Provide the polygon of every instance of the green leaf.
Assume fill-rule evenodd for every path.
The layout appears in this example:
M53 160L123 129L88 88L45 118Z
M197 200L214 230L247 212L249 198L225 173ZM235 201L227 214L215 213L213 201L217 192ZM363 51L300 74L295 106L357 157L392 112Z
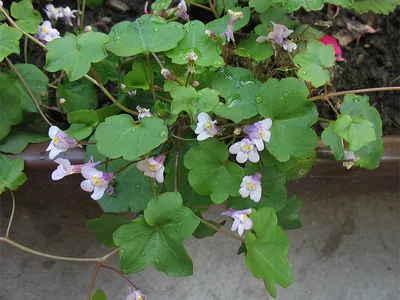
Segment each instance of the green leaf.
M71 125L65 132L67 135L79 141L85 139L91 135L93 131L93 127L89 125L83 124L71 124Z
M93 9L98 7L103 4L103 0L86 0L86 4L89 8Z
M253 7L257 13L263 13L266 11L276 3L278 1L272 0L250 0L249 3L249 7Z
M265 285L268 292L274 299L276 296L276 283L283 287L289 286L293 281L292 273L289 262L286 257L289 246L289 242L285 233L277 223L277 218L272 208L263 207L258 211L253 210L250 216L253 223L253 228L256 234L249 231L246 233L245 240L247 251L245 261L252 274L257 278L261 278L265 281Z
M152 189L149 177L144 176L143 172L137 169L136 164L133 164L121 172L116 175L115 188L115 194L111 195L105 194L98 202L103 211L107 213L122 213L130 210L138 213L143 211L152 197ZM104 164L97 167L100 170L115 173L130 162L120 159L108 163L107 170ZM88 145L86 149L86 161L93 155L94 161L105 161L106 157L98 152L96 145ZM88 140L90 141L94 141L94 137Z
M140 89L147 90L149 89L151 81L148 66L138 61L134 61L132 65L132 70L134 71L129 71L124 78L124 85L125 83L127 89L132 90L140 88Z
M70 81L74 81L80 79L90 71L91 63L97 63L106 58L107 54L105 48L105 44L109 41L109 37L105 34L91 31L78 36L70 34L65 36L66 37L56 39L47 44L48 51L46 55L46 62L45 69L50 72L56 72L62 69L65 71Z
M320 42L315 40L311 40L308 45L306 50L304 50L298 53L293 60L295 63L300 65L298 76L303 79L311 82L314 87L318 87L323 85L331 81L330 72L327 68L329 67L333 67L336 59L334 50L333 45L325 45Z
M365 13L369 11L371 11L375 13L388 14L396 9L397 5L400 5L400 0L354 0L354 4L350 7L352 8L359 13Z
M19 41L19 40L22 36L22 33L18 29L10 27L6 24L2 24L1 26L0 24L0 62L4 60L4 58L13 53L18 54L20 54Z
M168 9L172 1L173 0L157 0L151 4L151 9L154 10L154 14L156 14L157 15L160 11Z
M12 77L4 73L0 73L0 96L1 94L0 103L0 141L4 139L9 133L12 125L17 125L22 121L23 117L23 112L20 106L21 102L15 99L13 90L15 82Z
M190 184L195 192L201 195L211 195L211 200L218 204L224 202L230 195L235 196L239 195L240 184L244 175L243 169L236 164L228 161L229 153L225 144L225 143L213 138L210 138L199 143L199 146L191 148L184 158L184 166L190 170L188 178Z
M126 216L118 215L103 215L98 219L93 219L88 221L87 224L88 228L94 233L96 239L99 243L104 245L110 248L116 247L113 241L113 237L112 236L115 231L124 224L128 224L132 221Z
M118 56L111 54L101 61L97 63L92 64L92 65L100 79L103 85L107 84L109 80L110 81L117 81L120 77L119 64L119 60Z
M7 188L11 190L17 190L27 179L26 175L22 172L24 168L24 159L17 159L11 160L6 156L0 153L0 194L2 194L5 190Z
M41 132L30 127L26 128L26 127L19 128L17 127L13 127L7 137L0 142L0 152L14 154L19 154L27 147L29 143L40 143L49 140L48 135L47 137L47 132Z
M262 179L261 177L262 195L261 200L257 203L252 200L248 197L246 198L238 197L230 198L227 205L229 207L236 209L258 208L266 206L278 210L282 209L285 205L287 198L287 190L285 186L286 181L286 177L284 173L278 170L273 166L271 167L265 167L261 169ZM252 175L258 171L257 165L252 165L246 169L246 175Z
M96 290L92 297L92 300L108 300L108 298L104 292L100 289ZM90 0L92 1L94 0Z
M173 99L171 106L171 113L177 115L182 111L186 111L190 116L194 123L197 115L201 112L209 112L213 110L217 105L219 100L218 95L218 91L211 89L207 88L197 91L192 87L181 87L181 86L171 90L170 93Z
M194 232L193 231L193 236L198 239L200 239L213 236L214 235L218 232L217 231L204 224L200 222L198 226ZM227 220L225 220L220 223L215 222L211 220L205 220L209 223L213 225L218 228L220 228L225 225L226 221ZM200 213L196 214L198 217L204 220L204 219Z
M80 124L84 124L92 126L96 126L99 122L99 118L97 113L93 110L77 110L68 114L68 122L71 123Z
M292 230L297 229L302 227L302 223L299 217L299 212L303 205L302 201L297 199L294 195L290 200L288 200L285 207L276 213L277 218L278 220L278 224L285 230Z
M144 215L136 219L130 224L121 226L114 234L114 241L116 245L120 246L121 268L123 273L136 273L141 271L151 264L158 270L164 272L167 276L176 277L188 276L193 274L193 264L183 245L183 241L192 235L199 223L198 219L191 210L186 207L182 206L182 199L179 193L165 193L150 201Z
M70 113L77 110L87 110L96 109L98 105L98 96L95 88L92 83L85 79L83 79L78 81L65 83L58 86L58 97L66 100L62 107L63 111Z
M354 154L357 159L354 165L369 169L374 169L378 167L382 158L383 154L382 128L382 121L378 112L374 107L370 106L368 96L362 96L351 94L345 96L344 100L341 106L341 113L345 113L352 117L362 114L366 118L373 123L373 127L375 131L376 140L367 144L359 150L354 152Z
M321 139L324 144L330 147L333 152L334 152L335 158L337 160L343 160L344 158L344 150L343 139L339 136L335 130L335 123L334 121L330 121L328 127L324 129L324 130L321 135Z
M296 158L292 157L286 162L277 162L276 165L277 168L286 174L288 180L293 180L302 178L308 174L311 169L315 164L317 159L315 150L310 153Z
M222 117L230 119L237 123L245 119L247 119L257 115L257 110L255 101L257 92L260 85L259 82L254 79L251 72L247 69L236 67L237 68L228 67L227 68L221 69L214 78L211 84L212 88L219 91L220 95L225 99L225 103L219 102L217 106L213 110L214 113Z
M99 123L102 122L104 122L107 117L115 115L122 111L120 108L113 103L113 104L110 105L102 108L97 109L96 111L99 117ZM117 99L119 103L126 106L127 101L128 99L128 95L126 94L120 94Z
M236 6L238 2L238 0L216 0L216 6L218 14L221 15L223 11L228 12L229 9L236 11L238 9L234 6Z
M354 117L353 118L348 115L341 113L335 123L335 130L337 134L349 142L349 147L348 147L350 151L357 151L369 142L375 141L376 139L375 131L372 123L361 114Z
M107 50L119 56L132 56L140 53L159 52L166 51L176 47L178 43L184 36L184 31L181 24L174 22L169 23L163 18L150 14L146 15L143 15L134 22L129 22L127 21L121 22L114 26L109 33L110 41L107 45Z
M247 40L243 40L239 43L238 47L235 51L235 55L236 54L242 57L247 57L252 58L256 61L260 62L265 60L272 56L274 53L274 51L270 43L260 43L256 41L257 37L256 35L251 35Z
M115 158L122 157L127 160L134 160L147 153L151 150L157 147L162 143L166 141L168 137L168 132L167 128L164 124L163 120L153 117L147 117L141 120L137 125L131 116L125 114L106 118L106 121L98 125L95 135L97 142L97 147L100 153L109 157L110 158Z
M227 14L221 18L215 20L210 22L206 25L206 28L212 31L217 35L218 35L224 32L228 24L229 20L229 14ZM234 11L237 12L242 12L244 16L243 19L239 20L236 21L234 27L234 31L237 31L247 25L250 20L250 8L248 7L235 7Z
M196 53L198 60L194 63L199 66L207 66L220 67L224 65L224 61L220 55L222 50L217 42L207 37L205 33L206 27L201 21L196 20L187 23L184 25L185 35L175 48L165 53L170 59L171 57L173 63L180 64L187 64L189 55L192 51Z
M295 26L295 22L291 19L289 18L287 13L285 9L281 7L271 7L265 12L261 14L260 15L260 21L263 23L258 25L255 28L255 32L258 36L259 35L267 36L270 30L273 30L273 22L277 24L281 24L287 26L288 28L292 28Z
M30 0L22 0L17 3L12 1L11 8L11 14L13 18L17 19L16 24L23 30L27 32L32 34L37 33L38 26L41 22L41 17L39 12L35 11Z
M323 8L324 4L324 0L282 0L283 4L283 6L288 12L292 12L297 10L301 7L302 7L307 11L316 10L320 10Z
M307 100L308 90L304 83L300 80L293 78L286 78L279 81L275 79L269 79L260 89L256 99L258 111L263 117L272 119L271 138L270 142L266 143L266 147L271 154L279 161L284 162L289 160L290 156L299 157L309 153L317 146L317 138L316 133L310 128L317 120L318 113L315 106L311 101Z

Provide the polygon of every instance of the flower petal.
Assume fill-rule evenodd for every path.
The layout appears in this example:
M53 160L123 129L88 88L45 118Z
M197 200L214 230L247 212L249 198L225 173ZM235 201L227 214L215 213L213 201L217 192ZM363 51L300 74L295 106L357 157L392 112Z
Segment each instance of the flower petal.
M67 172L66 172L64 168L60 165L56 168L57 169L53 171L51 176L52 180L59 180L65 177L66 176L71 175Z
M202 124L206 122L207 121L208 121L212 120L210 116L206 113L203 112L199 113L199 114L197 118L199 123Z
M206 131L201 132L197 137L197 140L200 141L202 141L208 138L213 137L213 135L212 135Z
M248 160L249 156L247 153L241 151L237 154L236 159L239 163L244 163ZM251 151L250 154L252 153Z
M236 142L236 143L230 146L229 151L232 154L239 154L237 153L241 152L240 142Z
M87 192L92 192L94 189L94 187L91 181L92 180L85 180L81 182L80 186L82 189L83 190Z
M62 152L64 152L67 150L59 147L54 147L52 148L51 149L49 153L49 157L50 159L54 159L56 156Z
M102 172L101 172L94 168L89 166L83 166L81 169L81 173L84 178L89 180L90 179L91 179L94 174L97 173L102 173L97 177L101 177L103 175Z
M258 152L254 149L253 150L249 152L248 157L251 162L255 163L259 161L259 156Z
M103 196L107 188L107 185L103 185L105 186L95 186L94 188L94 192L91 196L92 199L98 201L96 200L100 200Z

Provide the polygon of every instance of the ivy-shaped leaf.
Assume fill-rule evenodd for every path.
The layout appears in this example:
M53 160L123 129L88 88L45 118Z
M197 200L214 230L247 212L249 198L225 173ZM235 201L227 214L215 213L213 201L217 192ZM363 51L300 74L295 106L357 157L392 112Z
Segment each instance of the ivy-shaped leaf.
M110 41L107 45L107 50L119 56L132 56L140 53L159 52L166 51L176 47L178 43L184 36L184 31L181 24L174 22L168 23L164 18L150 14L139 17L135 22L129 22L127 21L121 22L114 26L109 33Z
M93 219L88 221L87 224L88 228L94 233L96 239L99 243L104 245L110 248L116 247L114 243L112 235L118 228L125 224L129 224L131 221L127 216L117 215L103 215L98 219Z
M0 153L0 194L2 194L5 190L7 188L11 190L17 190L27 179L26 175L22 172L24 168L24 159L17 159L11 160L6 156Z
M249 3L249 7L253 7L257 13L263 13L266 11L271 7L278 1L274 0L250 0Z
M238 2L238 0L216 0L216 6L218 14L221 15L224 11L227 12L229 11L227 10L232 10L236 11L238 9L234 6L236 6Z
M119 65L119 57L115 55L112 54L108 56L103 60L97 63L92 64L92 65L101 81L103 85L107 84L109 80L110 81L116 81L120 78Z
M104 292L100 289L96 290L92 297L92 300L108 300L108 298Z
M255 234L249 231L246 233L245 240L247 251L245 259L246 264L252 273L257 278L261 278L265 281L265 285L268 292L273 298L276 298L276 283L283 287L289 286L293 281L291 269L289 262L286 257L289 246L289 242L285 233L277 223L277 218L273 208L264 207L257 211L253 210L250 216L253 223L253 228Z
M251 35L248 39L244 40L243 40L239 43L238 47L235 51L236 54L242 57L246 57L251 58L258 62L266 60L274 54L274 51L270 43L260 43L256 41L257 37L256 35Z
M201 112L209 112L213 110L217 105L219 100L218 95L219 94L217 90L207 88L197 91L192 87L181 87L181 86L171 90L170 93L173 100L171 106L171 113L178 115L182 111L186 111L190 116L194 123L195 122L197 114Z
M375 13L388 14L396 9L397 5L400 5L400 0L354 0L354 4L350 7L359 13L367 13L365 12L371 11Z
M163 120L153 117L148 117L141 119L140 124L136 124L132 117L126 114L108 117L104 122L99 124L95 134L95 138L97 141L97 147L100 153L110 158L115 158L122 157L127 160L134 160L147 153L151 150L157 147L162 143L166 141L168 137L168 132L167 128L164 124Z
M95 126L99 123L99 117L96 111L92 110L76 110L68 114L68 122L71 123L71 127L64 132L69 136L74 138L77 140L81 140L86 138L91 135L93 131Z
M334 49L332 45L325 45L320 42L315 40L311 40L308 45L306 50L299 52L295 57L293 61L301 66L298 72L298 76L303 79L311 82L314 87L319 87L326 83L330 82L330 71L326 68L333 67L336 59Z
M210 138L199 143L199 146L193 148L185 155L184 162L185 167L190 170L188 178L190 184L194 191L201 195L211 195L211 200L218 204L223 202L230 196L238 196L239 192L240 184L244 175L243 169L236 164L228 161L229 153L225 144L225 143L213 138Z
M32 3L28 0L23 0L18 2L12 2L10 10L11 10L11 14L13 18L17 19L16 24L23 30L27 32L32 34L37 33L38 26L41 22L41 17L40 13L34 10Z
M375 132L375 141L368 143L363 147L357 151L354 152L354 154L357 159L354 165L369 169L374 169L378 167L382 158L383 153L382 128L382 121L378 112L374 107L370 106L368 96L363 96L351 94L345 96L344 100L341 106L341 112L352 117L358 116L356 115L361 114L366 118L373 124L373 128Z
M292 12L297 10L301 7L303 7L306 11L317 10L321 10L324 4L324 0L282 0L283 4L283 6L288 12Z
M1 26L0 24L0 62L4 60L4 58L13 53L18 54L20 54L19 41L19 40L22 36L22 33L18 29L10 27L6 24L2 24Z
M308 90L304 83L300 80L293 78L286 78L279 81L275 79L269 79L260 89L256 100L259 113L265 118L271 118L273 122L271 130L271 138L270 142L266 143L266 147L271 154L279 161L284 162L289 160L290 156L299 157L309 153L317 146L317 138L316 133L310 128L317 120L318 113L315 106L311 101L307 100Z
M124 78L124 83L128 91L138 89L149 90L151 81L148 66L138 61L134 61L132 65L132 71L129 71Z
M330 147L333 152L334 152L334 156L336 160L343 160L344 158L344 150L343 139L339 136L335 130L335 123L334 121L330 121L328 127L324 129L324 130L321 135L321 139L324 144Z
M245 119L247 119L257 115L257 110L255 101L257 92L260 85L259 82L254 79L250 70L237 67L236 68L228 67L227 68L221 69L214 78L211 84L212 88L219 91L220 95L225 99L225 103L221 102L213 109L214 113L222 117L230 119L237 123Z
M192 235L199 223L198 219L191 210L186 207L182 206L182 199L179 193L165 193L150 201L144 215L136 219L130 224L121 226L114 234L114 243L120 247L121 268L123 273L136 273L141 271L151 264L158 270L164 272L167 276L176 277L188 276L193 274L193 264L184 247L183 241Z
M19 154L27 147L29 143L39 143L49 140L47 132L42 132L34 129L30 127L26 128L25 126L20 128L16 127L13 127L7 137L0 142L0 152L14 154Z
M278 224L285 230L292 230L297 229L302 227L302 223L299 217L299 212L303 205L302 201L296 198L296 196L294 196L289 200L288 200L285 207L276 213L277 218L278 220Z
M65 36L66 37L56 39L47 44L48 51L46 57L46 62L45 69L50 72L56 72L62 69L65 71L70 81L74 81L80 79L90 71L91 63L97 63L106 58L107 56L105 45L109 40L109 37L105 34L91 31L78 36L70 34Z
M357 151L369 142L375 141L376 139L375 131L373 127L373 123L371 122L361 114L354 116L353 118L346 114L341 113L335 123L335 130L338 134L340 136L349 142L349 146L348 147L350 151Z
M157 0L151 4L151 9L154 10L154 14L156 14L157 15L160 11L168 9L172 1L173 0Z
M87 110L96 109L98 105L98 96L95 88L91 82L86 79L82 79L77 81L65 83L58 85L58 95L59 99L63 98L66 100L60 108L64 111L70 113L77 110Z
M207 37L205 33L206 27L201 21L196 20L187 23L184 25L185 35L175 48L165 53L170 59L171 57L173 63L180 64L187 64L189 54L193 51L198 56L198 60L194 63L199 66L207 66L220 67L224 65L224 61L220 55L222 50L217 42Z

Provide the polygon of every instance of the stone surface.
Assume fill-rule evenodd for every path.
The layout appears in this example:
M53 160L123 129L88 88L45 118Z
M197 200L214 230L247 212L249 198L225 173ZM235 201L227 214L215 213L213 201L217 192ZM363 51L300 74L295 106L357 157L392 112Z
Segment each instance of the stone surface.
M387 176L383 177L343 178L310 178L289 183L289 191L305 202L302 212L303 228L288 233L291 244L289 255L294 272L295 282L286 289L278 289L278 300L345 300L396 299L399 292L399 177ZM57 255L81 257L95 257L104 255L111 250L97 244L92 234L86 227L85 222L102 214L99 207L86 193L80 191L77 184L79 177L54 184L44 184L40 190L29 180L24 189L16 193L17 201L16 217L11 232L12 239L31 248ZM128 276L151 299L213 300L236 299L268 299L262 282L254 278L244 264L243 256L236 256L238 241L219 235L201 240L189 238L185 244L194 263L194 276L180 279L168 278L152 267L138 274ZM95 267L95 263L79 263L55 261L29 254L1 243L0 300L7 300L53 300L87 299L87 291ZM115 272L101 269L94 288L102 288L111 300L124 300L127 295L129 284ZM1 231L4 236L11 208L10 198L6 195L1 197ZM217 206L207 217L222 221ZM118 268L118 259L116 257L106 263ZM224 228L229 231L230 222Z

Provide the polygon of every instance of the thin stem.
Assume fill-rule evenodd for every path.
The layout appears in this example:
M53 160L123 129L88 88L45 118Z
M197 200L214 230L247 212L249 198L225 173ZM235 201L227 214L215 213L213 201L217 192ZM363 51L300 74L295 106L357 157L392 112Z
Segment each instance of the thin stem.
M214 230L224 234L230 237L239 241L244 242L244 239L237 236L231 233L225 231L209 223L201 218L198 218L200 222L213 229Z
M41 104L43 105L40 106L49 110L51 110L57 112L61 114L67 115L67 113L62 111L55 107L51 107L46 105Z
M180 139L178 139L177 144L177 150L175 156L174 176L174 192L178 192L178 178L179 174L178 173L179 159L180 143ZM181 133L180 129L178 129L178 135L180 138Z
M44 49L48 50L47 49L46 46L38 40L32 36L28 33L21 29L11 18L4 9L3 7L0 7L0 12L3 13L3 14L11 25L21 31L26 37L34 42Z
M157 195L155 187L154 180L153 178L149 178L150 180L151 185L152 189L153 197L156 198L157 198Z
M96 80L88 75L85 75L84 77L89 80L100 88L107 97L118 107L122 110L132 115L138 115L138 113L126 107L117 101L111 94L103 85L102 83Z
M87 300L91 300L92 292L93 287L96 280L98 274L100 270L103 263L101 262L99 262L92 277L89 288L87 298Z
M12 63L8 58L5 58L10 67L16 74L21 81L31 98L39 112L45 121L51 126L53 125L44 114L40 107L40 105L36 99L28 85L22 76Z
M98 165L100 165L108 163L115 160L121 159L123 157L118 157L120 158L108 159L105 161L99 163Z
M86 0L83 0L82 3L81 17L80 22L80 29L82 32L83 28L85 11L86 4Z
M24 60L27 65L29 63L28 58L28 39L25 35L24 44Z
M5 237L8 238L9 236L9 234L12 224L15 212L15 206L16 206L15 202L15 198L14 194L12 190L10 190L10 191L12 198L12 210L9 222L7 228Z
M155 59L161 68L162 69L164 69L164 65L163 64L157 55L153 52L151 52L152 55Z
M196 139L192 138L194 139L183 138L179 136L174 135L176 134L170 133L171 136L179 140L188 141L197 141L197 139Z
M395 86L397 87L386 87L374 88L362 89L345 91L339 92L335 92L327 94L325 94L313 97L309 99L311 101L322 100L328 97L328 98L336 96L340 96L348 94L371 93L370 92L390 91L398 91L400 90L400 86Z
M325 122L330 122L331 120L324 118L318 118L318 121Z
M219 17L219 15L215 8L215 7L211 0L208 0L210 8L216 19L220 18Z
M208 7L197 3L192 1L186 0L185 2L188 4L195 6L196 6L205 10L213 12L212 11L212 9Z
M106 269L111 270L117 273L122 276L125 280L129 282L132 287L137 290L138 290L137 286L125 275L123 274L118 270L112 267L104 265L101 266L101 267Z
M325 99L329 105L338 117L339 113L329 99L326 97Z
M172 103L172 100L169 99L159 95L157 95L157 99L158 98L168 103Z
M152 94L153 98L153 101L156 102L156 96L154 84L154 74L151 65L150 57L148 54L146 55L148 67L150 75L151 87Z
M57 89L58 87L52 84L48 84L47 86L53 88L53 89Z
M137 160L130 162L120 169L113 174L116 175L120 173L126 169L130 166L133 165L133 164L138 162L142 160L140 159L138 160Z

